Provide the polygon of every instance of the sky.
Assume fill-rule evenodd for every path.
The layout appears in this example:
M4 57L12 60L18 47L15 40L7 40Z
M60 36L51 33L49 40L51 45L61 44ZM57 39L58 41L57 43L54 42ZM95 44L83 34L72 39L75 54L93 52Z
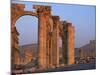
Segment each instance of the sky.
M23 1L13 1L12 3L24 4L26 5L25 10L31 11L35 12L36 10L32 8L34 4L35 5L47 5L52 7L52 15L55 15L60 16L60 20L64 20L68 22L71 22L75 28L75 48L81 47L82 46L88 43L89 43L90 40L95 40L96 36L96 7L92 5L82 5L68 4L64 4L48 3L32 2L27 1L21 2ZM22 45L34 43L37 43L38 37L38 18L37 18L34 16L25 15L25 16L20 17L16 22L16 26L19 33L20 33L19 40L19 44Z

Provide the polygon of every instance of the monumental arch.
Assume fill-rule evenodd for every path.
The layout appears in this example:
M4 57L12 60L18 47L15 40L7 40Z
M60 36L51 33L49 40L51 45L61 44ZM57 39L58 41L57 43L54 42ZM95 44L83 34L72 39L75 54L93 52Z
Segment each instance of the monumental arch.
M20 35L17 30L15 24L19 17L20 18L21 16L28 15L34 16L38 18L38 59L39 67L45 68L45 69L58 67L60 66L59 59L59 53L60 55L59 46L59 37L63 38L62 39L62 52L64 64L74 64L74 28L71 23L67 23L67 22L65 23L64 21L60 21L60 17L58 16L53 16L51 12L52 11L50 6L36 5L33 6L33 9L36 9L36 12L28 11L26 11L24 10L25 6L24 4L12 4L11 7L11 37L12 35L11 39L12 43L11 41L12 52L11 50L12 58L12 64L20 64L19 49L19 41L18 36Z

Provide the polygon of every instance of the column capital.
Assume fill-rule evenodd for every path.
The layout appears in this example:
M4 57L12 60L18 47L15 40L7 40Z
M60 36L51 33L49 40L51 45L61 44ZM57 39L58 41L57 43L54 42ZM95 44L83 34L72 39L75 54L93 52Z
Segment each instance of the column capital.
M59 20L61 18L58 16L53 16L51 17L55 20Z
M51 14L51 6L47 6L39 5L33 5L33 8L37 10L37 13L41 13L42 15L42 13L47 14Z

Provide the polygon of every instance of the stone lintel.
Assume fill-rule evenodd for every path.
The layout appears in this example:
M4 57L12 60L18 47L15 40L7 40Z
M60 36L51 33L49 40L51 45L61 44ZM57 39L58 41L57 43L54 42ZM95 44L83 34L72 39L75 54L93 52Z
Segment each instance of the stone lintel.
M24 4L15 4L15 3L11 5L13 7L17 9L24 10L25 6Z

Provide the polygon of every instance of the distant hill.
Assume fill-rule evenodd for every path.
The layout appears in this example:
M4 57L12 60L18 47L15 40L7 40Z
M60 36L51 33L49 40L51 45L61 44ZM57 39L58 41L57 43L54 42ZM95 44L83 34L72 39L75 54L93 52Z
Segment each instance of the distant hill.
M75 48L75 55L77 58L80 54L79 53L80 48L81 50L81 51L84 57L85 56L94 56L95 58L96 54L96 40L91 40L89 43L79 48Z
M30 44L26 45L23 45L18 48L20 48L20 52L22 56L25 52L29 52L29 51L33 53L34 56L37 56L38 49L38 45L36 44Z
M91 40L89 43L79 48L75 48L75 57L78 57L80 55L79 52L80 48L82 51L83 55L90 56L96 56L96 40ZM23 53L20 55L23 55L24 52L28 50L34 53L32 54L35 56L39 55L38 54L38 45L36 44L30 44L26 45L20 46L20 50L21 52L19 53ZM61 47L60 49L60 53L62 56L61 52L62 54L61 49Z

